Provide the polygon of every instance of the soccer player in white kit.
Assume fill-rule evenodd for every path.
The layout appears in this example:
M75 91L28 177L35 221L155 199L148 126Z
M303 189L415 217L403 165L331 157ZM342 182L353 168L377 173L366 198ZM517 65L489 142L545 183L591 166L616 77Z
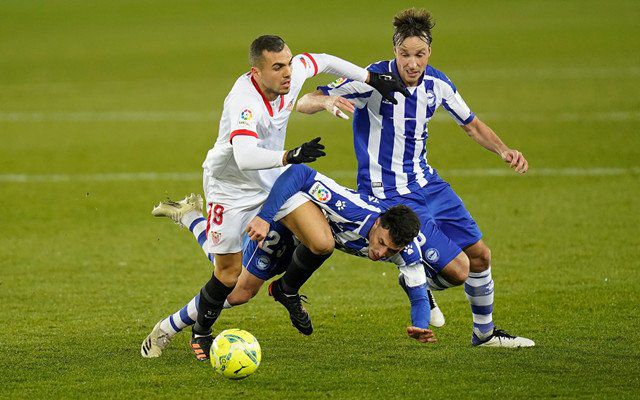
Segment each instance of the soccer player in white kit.
M221 312L224 301L235 285L242 268L242 234L247 223L257 214L271 187L286 165L314 161L325 154L318 138L289 151L284 150L287 123L297 97L306 79L323 72L367 83L391 101L395 101L390 91L403 89L396 79L387 74L371 73L353 64L330 55L304 53L294 57L281 37L266 35L253 40L250 51L251 70L238 79L225 100L217 140L204 161L203 187L207 201L207 245L214 256L214 273L201 290L198 305L198 318L193 328L191 346L199 360L207 359L212 340L211 327ZM297 260L310 270L315 270L332 253L334 246L332 234L326 223L315 223L324 220L322 213L301 196L295 196L286 203L276 217L299 238L302 244L296 249ZM298 315L301 324L309 323L307 329L312 329L310 321L301 305L297 290L284 285L279 289L291 297L292 306L305 315ZM153 214L159 216L178 215L177 210L189 204L186 198L182 203L162 203L154 209ZM187 227L197 218L197 213L180 213L179 223Z

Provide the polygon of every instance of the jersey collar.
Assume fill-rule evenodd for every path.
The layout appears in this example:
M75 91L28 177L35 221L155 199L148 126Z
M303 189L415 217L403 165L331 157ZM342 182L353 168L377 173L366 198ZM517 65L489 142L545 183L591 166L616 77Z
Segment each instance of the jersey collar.
M394 73L399 79L401 79L398 68L397 67L397 63L395 59L393 59L390 63L390 71ZM417 81L416 87L420 86L422 84L426 71L426 67L424 72L423 70L423 74L419 77L418 83Z
M377 213L374 212L369 214L366 218L364 222L359 230L359 235L367 240L367 243L369 240L369 234L371 229L373 225L380 215L381 214Z
M261 90L259 86L253 77L254 76L250 76L250 78L251 82L260 95L263 100L264 103L271 118L272 116L273 118L273 110L269 101ZM280 102L278 111L281 111L284 106L284 97L282 94L280 97Z

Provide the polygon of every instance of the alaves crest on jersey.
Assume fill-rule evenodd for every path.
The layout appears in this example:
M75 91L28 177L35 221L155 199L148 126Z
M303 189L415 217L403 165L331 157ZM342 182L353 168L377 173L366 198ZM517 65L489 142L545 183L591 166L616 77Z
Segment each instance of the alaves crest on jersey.
M316 182L311 188L308 193L317 200L322 203L326 203L330 201L332 196L330 191L323 185L319 182Z

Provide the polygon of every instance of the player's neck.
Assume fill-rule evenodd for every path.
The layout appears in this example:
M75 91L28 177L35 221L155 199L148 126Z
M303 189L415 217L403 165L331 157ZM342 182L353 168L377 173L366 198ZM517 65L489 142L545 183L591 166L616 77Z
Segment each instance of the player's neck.
M275 100L279 97L279 94L267 88L259 78L254 78L255 83L257 84L259 89L262 94L267 100L271 102Z

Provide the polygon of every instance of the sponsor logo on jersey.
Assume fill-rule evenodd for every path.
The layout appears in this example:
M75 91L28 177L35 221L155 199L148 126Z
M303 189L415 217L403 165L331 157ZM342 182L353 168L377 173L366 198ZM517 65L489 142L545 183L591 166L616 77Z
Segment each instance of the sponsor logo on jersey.
M428 106L432 107L435 106L436 102L436 98L435 93L431 90L427 90L426 93L427 102Z
M311 188L309 192L310 195L317 200L322 203L326 203L330 201L331 197L331 192L323 185L319 182L316 182Z
M270 260L268 256L260 256L257 260L256 264L257 268L261 270L265 270L269 267L270 263Z
M251 109L246 109L241 112L238 123L242 125L247 125L247 126L251 125L251 123L253 119L253 113Z
M406 246L405 247L403 251L407 254L409 255L413 254L414 251L413 246L414 245L410 244Z
M327 85L328 88L334 89L339 87L347 82L347 78L342 77L332 82Z
M372 187L374 188L378 188L383 186L382 183L383 182L372 182Z
M339 200L335 203L336 208L340 211L344 210L347 204L346 201L340 200Z
M375 203L377 204L379 203L379 199L373 196L369 195L368 198L369 202Z
M429 262L434 263L438 261L440 257L438 250L434 248L429 248L426 252L425 254L426 258Z

